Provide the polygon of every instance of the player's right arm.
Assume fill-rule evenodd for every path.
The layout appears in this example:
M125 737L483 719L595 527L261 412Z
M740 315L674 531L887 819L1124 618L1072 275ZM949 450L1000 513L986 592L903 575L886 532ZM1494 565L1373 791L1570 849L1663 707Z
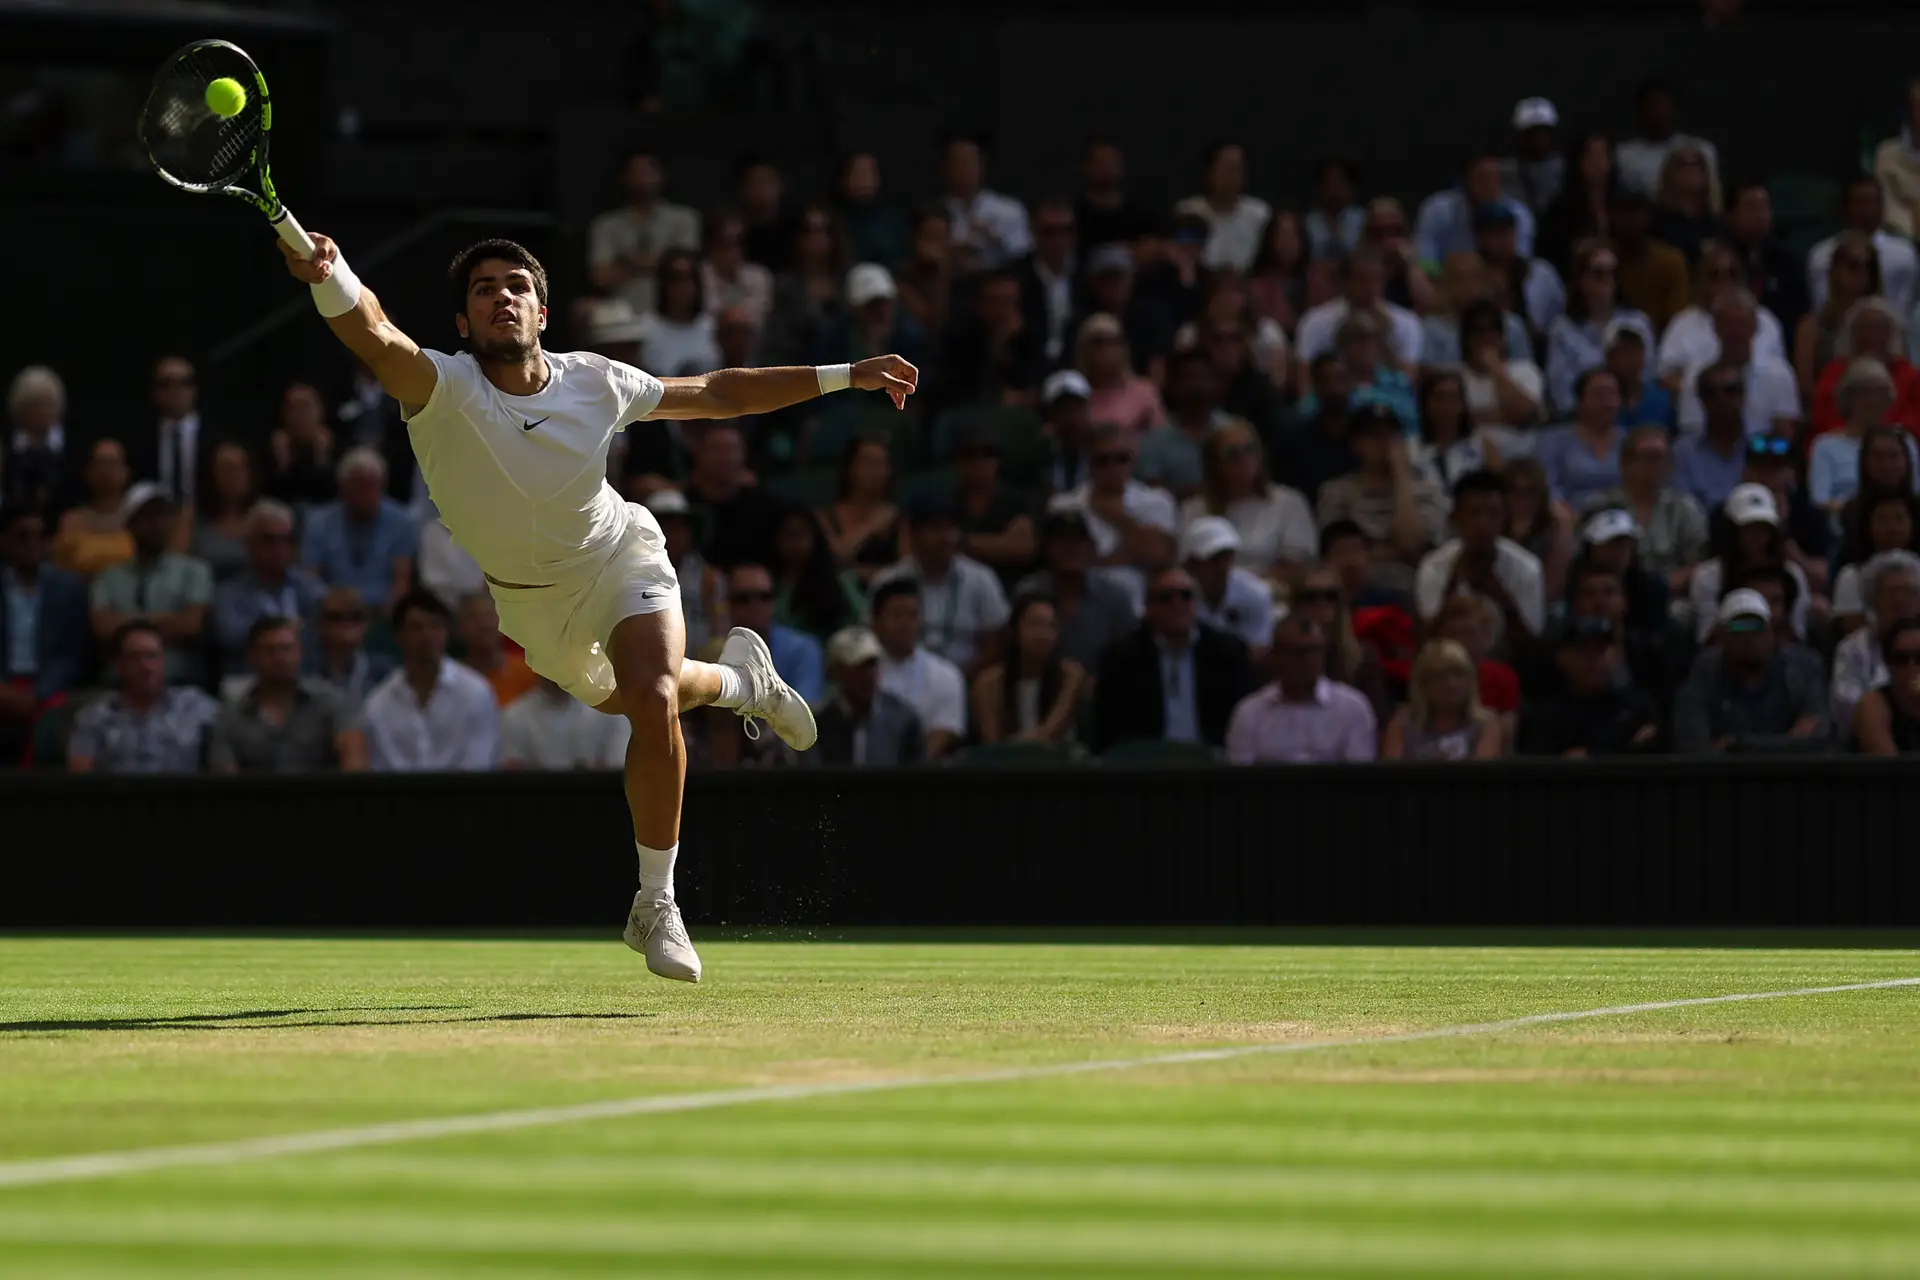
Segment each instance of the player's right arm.
M384 390L402 404L416 409L429 401L437 382L437 370L429 357L387 318L372 290L361 283L358 298L351 310L326 318L326 323L340 341L369 367ZM315 254L311 260L301 258L283 241L279 244L292 276L311 286L322 284L332 276L333 268L340 256L338 246L327 236L314 234Z

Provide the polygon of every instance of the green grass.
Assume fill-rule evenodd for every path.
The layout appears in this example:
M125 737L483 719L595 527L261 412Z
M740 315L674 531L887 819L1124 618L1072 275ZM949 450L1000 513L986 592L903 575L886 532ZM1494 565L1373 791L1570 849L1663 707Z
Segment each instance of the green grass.
M1920 1266L1920 987L1658 1011L1440 1040L1350 1046L1104 1073L764 1102L0 1190L0 1276L547 1275L838 1277L1152 1277L1291 1275L1914 1276ZM0 1162L294 1133L387 1121L788 1082L880 1080L1254 1043L1384 1034L1610 1005L1920 976L1920 954L1900 950L1618 947L1240 945L1218 934L1205 945L937 941L706 943L709 982L694 989L655 981L617 941L204 938L0 938Z

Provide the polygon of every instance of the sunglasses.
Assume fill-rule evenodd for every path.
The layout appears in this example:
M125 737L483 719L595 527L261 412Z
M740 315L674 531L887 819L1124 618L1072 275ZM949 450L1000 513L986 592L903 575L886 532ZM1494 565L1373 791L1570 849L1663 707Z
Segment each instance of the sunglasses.
M1193 590L1186 588L1168 588L1154 591L1149 598L1156 604L1179 603L1191 603L1194 598Z
M1097 466L1118 465L1129 463L1133 460L1133 453L1125 451L1095 453L1092 459L1093 464Z
M1886 656L1886 662L1891 667L1901 667L1920 666L1920 650L1906 649L1900 649L1889 652Z
M772 601L775 597L771 590L746 590L730 592L730 600L741 603L764 603Z
M1295 603L1301 605L1327 603L1338 603L1339 597L1337 590L1325 588L1309 588L1294 592L1292 598Z
M1768 629L1769 624L1764 620L1756 617L1747 616L1733 619L1726 623L1724 629L1728 634L1752 634L1764 632Z
M322 621L328 623L340 623L344 624L361 623L366 622L366 615L360 612L352 611L327 610L322 613Z
M1758 458L1784 458L1790 455L1792 447L1791 441L1783 437L1754 437L1748 441L1748 452L1750 456Z

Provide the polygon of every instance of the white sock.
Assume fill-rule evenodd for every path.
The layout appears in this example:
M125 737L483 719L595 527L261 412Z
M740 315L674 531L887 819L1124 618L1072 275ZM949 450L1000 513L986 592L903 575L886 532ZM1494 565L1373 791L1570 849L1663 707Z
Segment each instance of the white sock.
M723 665L717 665L720 682L720 690L712 705L725 709L738 709L744 705L748 697L747 684L737 669Z
M677 841L670 849L660 850L641 845L636 839L639 867L639 882L642 890L650 893L663 891L670 897L673 891L673 873L678 851Z

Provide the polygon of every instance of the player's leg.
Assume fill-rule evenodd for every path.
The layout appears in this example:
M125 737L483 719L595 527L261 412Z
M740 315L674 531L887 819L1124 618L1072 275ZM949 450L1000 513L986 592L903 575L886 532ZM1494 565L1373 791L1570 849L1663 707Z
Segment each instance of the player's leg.
M777 675L764 640L746 628L734 628L715 663L683 658L677 689L680 712L715 704L749 718L765 719L784 742L798 750L808 750L817 738L817 727L811 710L800 696ZM624 682L594 708L604 714L629 716Z

